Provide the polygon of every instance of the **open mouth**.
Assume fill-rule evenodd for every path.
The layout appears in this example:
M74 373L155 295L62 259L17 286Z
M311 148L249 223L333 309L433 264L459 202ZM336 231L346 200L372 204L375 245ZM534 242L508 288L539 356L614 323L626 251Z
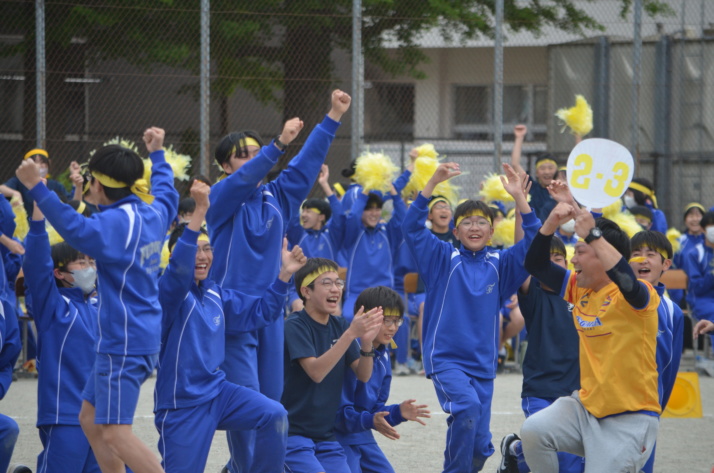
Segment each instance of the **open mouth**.
M338 300L339 302L339 297L328 297L327 300L328 303L333 304L337 304Z
M642 268L641 268L637 271L638 275L643 276L649 275L651 273L651 269L644 267Z

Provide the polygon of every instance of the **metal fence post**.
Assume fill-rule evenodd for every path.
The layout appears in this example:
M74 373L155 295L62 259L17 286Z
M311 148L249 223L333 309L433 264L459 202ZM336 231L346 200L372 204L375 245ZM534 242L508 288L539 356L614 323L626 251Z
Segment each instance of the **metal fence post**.
M361 151L364 128L363 118L364 116L364 95L363 91L364 79L364 67L362 47L362 36L361 32L362 24L362 5L361 0L353 0L353 20L352 51L352 106L351 147L351 157L353 160L357 158Z
M641 80L641 62L642 40L641 36L642 18L642 0L635 0L634 11L634 28L633 51L633 71L632 94L632 135L631 150L637 166L639 167L639 99Z
M45 7L44 0L35 0L35 7L36 31L36 141L36 147L41 148L46 148L46 65L45 42Z
M200 159L199 173L205 176L209 175L210 147L210 0L201 0L201 47L200 72L200 155L198 158Z
M493 122L494 153L493 160L494 172L501 173L501 163L503 123L503 30L504 4L503 0L497 0L495 12L495 34L494 57L494 67Z
M656 184L656 194L664 196L675 196L670 192L671 184L672 163L671 154L671 108L670 103L672 96L671 58L671 42L669 36L662 36L656 45L655 74L655 88L654 139L656 166L655 180ZM663 210L670 220L674 217L672 209L680 207L679 201L676 206L673 198L667 198L662 202Z

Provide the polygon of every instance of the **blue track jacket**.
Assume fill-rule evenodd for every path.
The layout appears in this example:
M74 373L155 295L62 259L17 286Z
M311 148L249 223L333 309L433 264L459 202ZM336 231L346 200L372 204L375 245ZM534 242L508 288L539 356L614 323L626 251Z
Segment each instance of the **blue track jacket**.
M332 212L330 220L319 230L308 230L303 227L300 222L300 213L298 212L292 217L287 230L287 235L288 241L291 247L299 245L307 257L316 257L325 258L336 261L339 250L342 246L344 236L345 222L345 216L340 202L334 194L328 198Z
M275 321L286 296L288 284L278 279L259 296L249 296L234 290L223 289L209 279L195 283L194 273L198 233L186 228L177 242L165 272L159 281L159 296L163 312L161 335L162 346L159 359L155 401L155 410L192 407L209 401L217 396L226 376L219 368L225 357L225 313L239 314L234 323L234 328L250 331L262 328Z
M107 206L100 206L101 211L87 218L78 213L70 206L61 202L57 196L41 183L35 186L30 192L47 219L63 238L74 248L96 260L98 277L97 286L99 301L98 315L99 323L98 353L122 355L151 355L160 352L160 338L161 308L159 304L157 279L159 272L160 256L165 236L171 223L177 214L178 202L178 193L173 185L173 175L170 165L164 160L164 150L159 150L149 155L152 162L151 193L156 198L150 206L133 194Z
M451 369L456 369L475 377L493 379L496 373L499 330L499 310L503 299L515 293L529 275L523 267L525 255L530 244L540 227L540 222L532 211L523 215L524 239L507 250L497 250L487 247L480 251L456 250L451 243L439 240L424 224L428 213L428 200L420 193L411 205L404 222L404 237L417 265L419 274L424 282L427 294L424 311L423 332L423 361L427 376Z
M78 417L82 403L82 392L89 377L96 357L96 342L98 334L96 298L86 299L80 288L61 288L57 286L53 271L53 264L48 236L44 220L30 220L30 228L25 241L26 255L23 266L27 290L33 301L33 317L37 330L38 409L37 416L37 426L50 425L79 425Z

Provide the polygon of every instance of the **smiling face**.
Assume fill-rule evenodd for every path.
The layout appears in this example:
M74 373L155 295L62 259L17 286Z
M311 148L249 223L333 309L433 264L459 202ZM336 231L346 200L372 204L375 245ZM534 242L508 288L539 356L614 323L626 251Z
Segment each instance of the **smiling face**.
M325 220L325 216L314 211L314 210L307 208L303 208L301 214L301 224L305 229L312 230L319 230L323 225Z
M209 242L204 239L199 239L196 246L198 246L195 261L194 278L197 284L206 279L211 268L213 256L212 248Z
M308 286L301 288L301 292L305 300L305 308L308 313L312 313L323 316L334 314L338 309L343 288L344 283L340 280L337 271L328 271L321 274Z
M368 228L372 228L376 227L379 222L381 218L381 208L376 206L372 206L372 207L363 211L362 216L362 224Z
M703 214L699 208L693 208L689 210L684 219L685 225L689 234L693 235L697 235L702 234L703 230L700 224Z
M379 332L375 338L373 342L376 345L386 345L390 343L399 328L398 324L401 319L402 321L402 316L385 316L384 320Z
M557 172L557 165L551 162L542 162L537 165L536 172L536 177L540 186L547 187L552 181Z
M462 219L458 226L454 228L453 232L457 240L459 240L464 249L475 252L483 249L488 243L492 236L494 231L488 219L480 216L474 216Z
M672 261L669 259L665 259L660 253L653 249L644 246L640 248L632 250L631 258L644 258L643 262L636 262L630 261L630 266L638 279L642 279L653 285L657 284L663 272L670 268Z
M574 254L571 260L576 274L576 283L578 287L592 289L596 291L607 285L610 281L601 262L598 258L594 249L584 242L578 242L575 246Z
M444 233L448 231L450 222L452 218L452 213L451 206L446 202L438 202L432 206L427 218L432 224L432 230L433 230L439 233Z

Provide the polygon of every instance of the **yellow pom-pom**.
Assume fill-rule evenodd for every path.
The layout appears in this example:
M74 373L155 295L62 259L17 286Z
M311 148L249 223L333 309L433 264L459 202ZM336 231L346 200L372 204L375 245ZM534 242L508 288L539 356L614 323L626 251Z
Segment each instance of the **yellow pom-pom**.
M416 159L414 163L414 169L406 186L402 191L402 196L406 199L413 199L425 186L436 170L439 164L438 158L424 156ZM439 195L445 197L453 208L458 202L458 195L459 187L452 184L451 179L437 184L432 195Z
M570 271L574 270L574 266L572 263L572 259L574 255L575 251L574 249L574 245L565 245L567 262L567 266Z
M20 201L20 198L14 195L11 200L12 208L15 216L14 219L16 226L13 236L19 240L23 241L29 230L29 225L25 208Z
M511 219L503 219L495 225L493 235L491 241L493 246L502 246L506 248L513 246L515 238L515 218Z
M114 145L118 145L131 150L138 154L139 154L139 150L135 142L117 136L102 144L102 146ZM97 150L93 150L89 153L91 157Z
M631 214L623 212L619 212L611 217L610 219L618 225L631 238L638 232L642 231L642 228Z
M187 181L189 177L188 173L191 167L191 163L192 159L189 155L181 154L174 150L173 146L165 147L165 158L167 163L171 165L173 173L175 179L182 181Z
M494 173L491 173L485 176L485 180L481 184L481 188L479 191L479 195L487 202L495 201L508 202L514 202L513 198L505 189L499 175Z
M582 137L590 133L593 127L593 113L591 107L582 95L576 95L576 103L574 107L560 109L556 112L556 116L564 122L566 126L570 128L573 133Z
M418 157L426 157L434 159L437 159L438 155L437 151L435 149L434 145L429 143L425 143L415 148Z
M166 268L168 266L170 255L168 244L168 237L165 241L161 252L160 265L159 265L162 270Z
M63 242L64 240L55 229L47 220L45 225L48 235L50 246L54 245L55 244Z
M399 169L391 160L388 156L382 153L375 153L367 152L359 156L356 161L355 172L352 178L367 191L372 191L389 192L393 181Z
M681 245L680 239L682 235L676 228L672 227L667 230L666 235L667 239L671 242L673 254L679 252Z

